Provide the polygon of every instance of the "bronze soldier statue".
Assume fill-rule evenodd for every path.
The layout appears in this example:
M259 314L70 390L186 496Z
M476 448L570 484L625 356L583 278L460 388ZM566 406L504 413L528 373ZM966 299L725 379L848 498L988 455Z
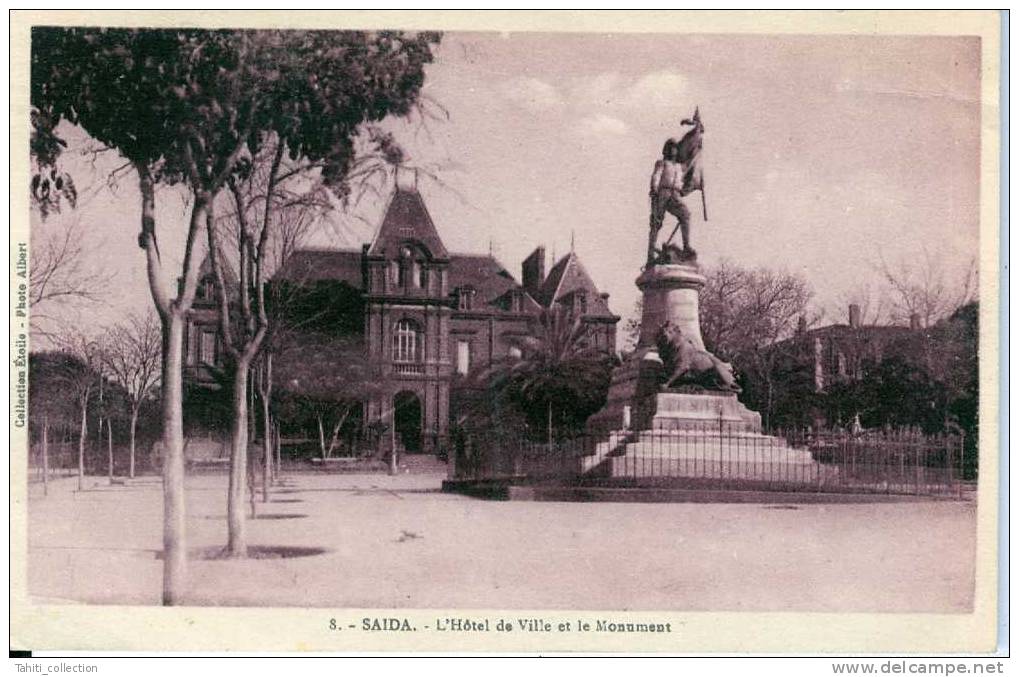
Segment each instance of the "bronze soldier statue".
M651 178L649 195L651 199L650 230L648 249L648 265L652 265L655 261L656 244L659 232L663 224L665 214L669 213L676 217L681 234L684 253L696 256L690 245L690 234L689 230L690 212L683 200L686 194L684 190L684 173L682 165L678 159L678 140L670 138L664 145L661 159L656 162Z
M706 207L703 198L703 176L700 164L700 156L704 128L697 110L692 118L682 120L681 125L690 125L694 127L680 139L670 138L663 147L662 158L656 162L650 181L651 208L648 253L648 265L655 264L657 238L664 221L665 214L669 213L676 217L682 240L681 260L696 260L696 251L691 247L690 232L690 213L683 198L691 192L701 189L705 220L707 220ZM675 234L675 229L663 248L664 253Z

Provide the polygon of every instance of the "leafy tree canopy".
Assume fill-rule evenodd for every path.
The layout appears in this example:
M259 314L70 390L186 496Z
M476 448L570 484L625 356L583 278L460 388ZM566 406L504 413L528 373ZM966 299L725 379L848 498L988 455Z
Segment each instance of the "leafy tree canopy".
M432 60L432 49L439 39L438 33L373 32L34 27L31 82L32 154L43 166L55 164L66 144L57 128L62 119L79 126L99 142L116 149L130 162L152 168L158 179L169 182L185 179L196 189L217 190L231 172L244 169L244 151L253 156L270 133L284 140L290 156L318 163L324 183L341 194L353 154L353 139L360 124L410 112L424 82L423 66Z

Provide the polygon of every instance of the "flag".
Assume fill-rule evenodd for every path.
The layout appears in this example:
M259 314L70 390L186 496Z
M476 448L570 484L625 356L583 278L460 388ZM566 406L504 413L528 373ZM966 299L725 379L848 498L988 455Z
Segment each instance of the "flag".
M679 142L678 149L678 159L684 168L683 192L687 193L697 190L703 190L704 181L701 160L704 129L697 109L694 114L693 118L682 120L681 125L690 125L694 128L685 134Z

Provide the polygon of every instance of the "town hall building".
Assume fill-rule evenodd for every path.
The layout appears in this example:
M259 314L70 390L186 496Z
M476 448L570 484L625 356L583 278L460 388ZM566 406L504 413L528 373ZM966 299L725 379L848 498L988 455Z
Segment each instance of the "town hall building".
M360 326L364 350L387 387L379 394L367 395L362 405L362 422L394 423L398 439L405 451L433 453L441 447L449 429L450 390L454 380L501 359L518 355L512 337L532 335L542 311L570 312L586 325L589 344L610 354L615 353L617 316L609 309L608 294L599 291L575 252L571 251L546 270L545 247L539 247L523 260L519 282L493 255L449 253L417 188L396 187L374 241L358 250L304 249L296 251L276 278L307 286L322 282L339 284L356 296L362 318L350 318L354 331ZM198 298L190 332L188 364L194 374L203 359L217 360L208 313Z

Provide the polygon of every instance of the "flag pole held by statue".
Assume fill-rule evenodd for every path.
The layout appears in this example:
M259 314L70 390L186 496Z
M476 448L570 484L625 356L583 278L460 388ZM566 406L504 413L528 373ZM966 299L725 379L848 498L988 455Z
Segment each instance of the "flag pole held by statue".
M702 208L704 221L708 221L708 218L706 206L705 185L702 171L701 182L701 186L700 190L702 199Z
M694 115L690 118L681 120L681 126L693 126L693 129L686 133L679 143L680 161L684 164L689 181L685 178L684 183L696 184L695 190L701 190L702 211L704 220L708 221L706 202L705 185L703 173L703 169L700 165L700 155L702 148L702 140L704 129L699 113L699 106L696 106ZM671 243L679 227L678 222L665 244Z
M705 221L708 221L706 202L705 185L703 169L700 165L700 155L702 148L702 141L704 130L700 117L698 104L695 108L694 116L689 119L685 119L681 121L681 126L688 125L694 126L692 131L687 134L692 135L696 134L696 143L691 143L690 154L687 161L691 163L697 163L697 168L699 172L700 183L699 187L702 199L702 212Z

